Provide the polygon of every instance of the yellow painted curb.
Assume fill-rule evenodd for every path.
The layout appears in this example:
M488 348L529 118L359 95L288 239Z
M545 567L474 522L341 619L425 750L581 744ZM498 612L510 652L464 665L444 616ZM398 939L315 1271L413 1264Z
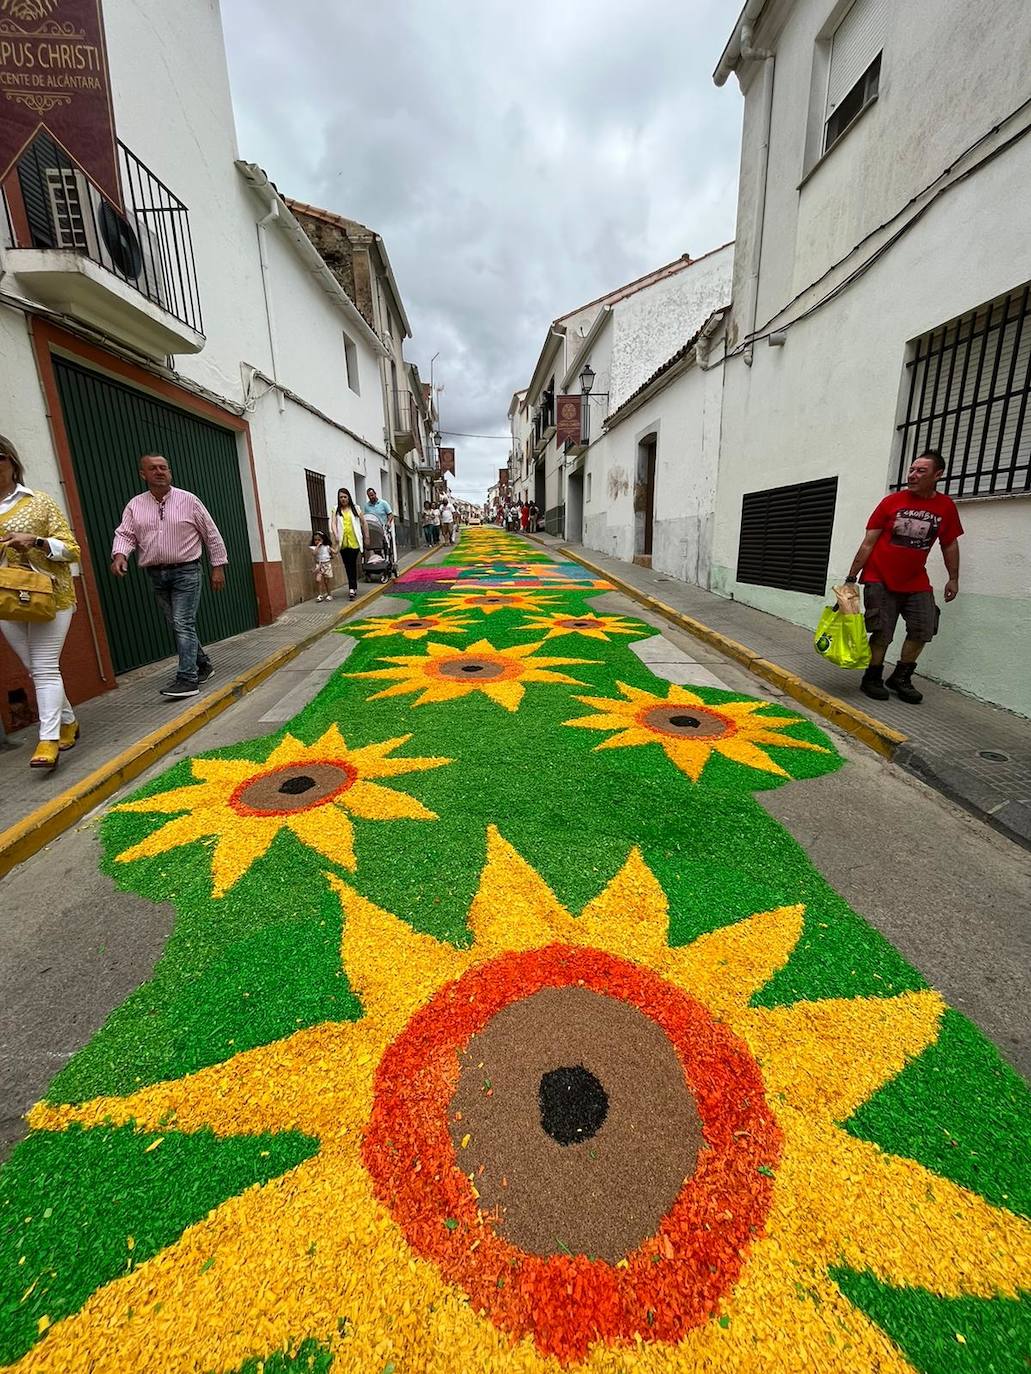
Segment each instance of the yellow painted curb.
M56 839L90 811L216 717L329 632L343 625L351 615L391 589L393 582L375 587L346 605L346 609L295 644L285 646L163 726L155 730L0 834L0 877ZM404 572L419 565L437 551L431 548L407 565Z
M598 576L606 579L623 593L743 666L755 675L772 683L788 696L820 715L882 756L890 758L907 737L900 732L846 702L835 697L788 670L764 658L753 650L653 597L566 547L560 547L557 552L579 563Z

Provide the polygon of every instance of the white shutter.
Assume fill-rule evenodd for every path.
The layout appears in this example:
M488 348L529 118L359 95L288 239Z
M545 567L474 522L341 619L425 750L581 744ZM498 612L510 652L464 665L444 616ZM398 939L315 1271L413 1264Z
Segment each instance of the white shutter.
M832 40L826 114L831 115L836 107L854 86L882 49L888 11L888 0L856 0L835 31Z

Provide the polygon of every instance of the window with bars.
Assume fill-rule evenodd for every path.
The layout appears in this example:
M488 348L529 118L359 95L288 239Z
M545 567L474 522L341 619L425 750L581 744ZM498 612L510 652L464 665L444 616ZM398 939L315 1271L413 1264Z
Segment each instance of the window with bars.
M327 502L326 482L324 474L305 469L305 474L309 511L312 532L321 532L328 540L330 532Z
M928 448L939 449L947 465L939 489L953 496L979 496L1031 491L1031 416L1028 409L1031 381L1031 283L935 329L915 341L906 368L904 421L897 427L901 436L896 477L892 490L903 489L910 462Z
M829 557L834 520L838 478L834 477L743 494L736 578L740 582L820 595L826 590Z

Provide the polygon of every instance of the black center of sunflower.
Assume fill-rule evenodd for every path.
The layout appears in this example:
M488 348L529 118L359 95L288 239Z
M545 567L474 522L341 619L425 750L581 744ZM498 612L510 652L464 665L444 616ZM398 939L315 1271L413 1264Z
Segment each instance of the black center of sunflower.
M542 1130L560 1145L567 1146L588 1140L596 1134L604 1122L608 1111L608 1096L598 1079L580 1064L548 1071L540 1079L538 1094Z
M669 717L669 723L675 726L685 728L697 728L700 723L697 717L685 714L677 714Z
M317 786L315 779L307 775L298 775L289 778L282 783L277 790L280 794L289 795L299 795Z
M461 666L461 671L468 674L475 674L480 673L484 670L482 665L476 664L466 664Z

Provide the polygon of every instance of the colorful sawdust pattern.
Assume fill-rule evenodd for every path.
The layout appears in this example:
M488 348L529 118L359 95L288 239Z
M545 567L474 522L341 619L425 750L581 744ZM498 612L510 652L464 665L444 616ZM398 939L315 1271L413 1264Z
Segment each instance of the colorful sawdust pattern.
M673 686L652 674L629 647L652 628L596 604L605 585L514 535L474 529L438 565L413 570L394 589L409 605L344 626L359 643L327 687L279 733L179 763L103 819L104 869L118 887L175 906L176 925L153 975L59 1073L0 1177L0 1365L20 1371L416 1374L827 1370L847 1374L1018 1374L1031 1350L1031 1098L992 1046L832 891L752 793L834 772L842 762L824 733L782 707L713 688Z

